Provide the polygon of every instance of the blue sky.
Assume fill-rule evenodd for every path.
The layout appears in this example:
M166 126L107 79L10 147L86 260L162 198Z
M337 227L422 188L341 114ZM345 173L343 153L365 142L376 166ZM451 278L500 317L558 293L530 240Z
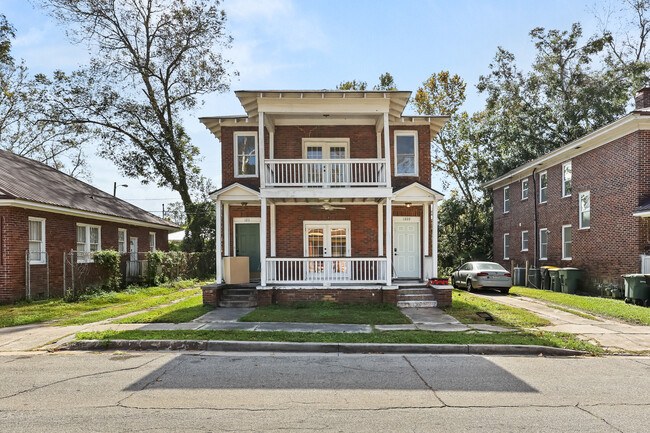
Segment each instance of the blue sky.
M535 27L569 29L573 21L582 23L585 35L596 33L597 23L592 10L610 1L556 0L471 0L464 1L410 0L395 1L371 0L226 0L223 5L228 15L228 27L235 40L227 55L241 75L232 83L232 89L330 89L342 81L354 79L366 81L372 87L381 73L391 72L400 90L415 90L430 74L444 70L459 74L468 84L468 98L463 108L469 111L481 110L483 99L474 89L479 76L485 73L499 45L514 53L520 66L530 65L535 55L528 33ZM89 59L86 46L70 44L56 22L26 0L0 0L0 10L17 29L17 37L12 48L15 58L23 58L32 72L50 73L56 69L71 70ZM220 186L220 143L197 121L198 117L244 113L233 92L220 95L209 95L199 109L186 115L186 126L194 143L200 148L203 159L200 165L204 175ZM93 149L88 149L93 185L111 193L114 180L130 187L118 189L118 195L147 210L160 215L161 205L179 200L174 192L140 184L139 180L123 178L112 164L96 157ZM442 188L434 174L434 187Z

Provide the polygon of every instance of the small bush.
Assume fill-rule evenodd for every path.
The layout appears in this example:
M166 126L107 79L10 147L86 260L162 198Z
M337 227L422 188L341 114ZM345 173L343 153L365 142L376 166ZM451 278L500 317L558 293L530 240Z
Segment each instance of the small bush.
M100 290L111 291L119 289L122 281L122 274L120 271L120 254L114 250L102 250L97 252L93 255L93 259L96 264L98 264L102 271L104 278L102 282L99 285Z

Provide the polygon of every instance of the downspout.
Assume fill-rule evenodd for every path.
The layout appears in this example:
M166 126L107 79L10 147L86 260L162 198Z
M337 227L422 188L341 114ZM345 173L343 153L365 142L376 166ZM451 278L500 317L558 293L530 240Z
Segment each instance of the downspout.
M538 270L538 218L537 199L537 195L536 178L535 174L536 168L534 168L532 174L533 181L534 199L534 268Z

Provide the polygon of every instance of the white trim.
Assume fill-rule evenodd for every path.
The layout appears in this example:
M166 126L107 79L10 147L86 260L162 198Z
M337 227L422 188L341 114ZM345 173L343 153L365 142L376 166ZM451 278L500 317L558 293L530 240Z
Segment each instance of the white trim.
M509 213L510 209L510 186L505 186L503 189L503 213L505 214ZM506 198L506 191L508 196L506 200Z
M504 255L503 259L506 260L510 259L509 258L510 242L510 233L504 233L503 236L503 251ZM506 249L506 244L507 246L507 252ZM507 240L507 245L506 242L506 238Z
M234 173L233 171L234 178L253 178L258 177L259 169L259 145L258 132L252 131L235 131L233 134L233 165ZM239 136L255 136L255 174L249 175L238 175L238 157L237 142Z
M377 232L378 242L378 257L382 257L384 252L383 250L384 246L384 235L383 218L384 220L383 204L379 202L378 206L378 228Z
M340 137L342 138L329 138L307 137L302 137L302 158L307 160L307 148L311 146L316 146L321 145L323 148L323 159L330 159L329 151L331 147L345 147L345 154L344 159L350 159L350 138ZM327 156L325 151L326 147L328 149Z
M156 250L156 233L154 232L149 232L149 240L148 238L149 244L149 251L151 252L155 252ZM152 234L153 236L153 249L152 246Z
M394 148L394 175L397 177L419 177L419 147L418 130L394 130L394 142L393 140ZM399 174L397 170L397 136L413 136L414 140L414 173Z
M542 228L540 229L539 230L539 241L540 239L539 246L539 260L548 260L548 229L546 228ZM545 232L546 236L546 255L542 257L542 232Z
M261 225L261 217L237 217L233 219L233 252L232 256L237 257L237 237L236 233L238 224L254 224L256 223Z
M578 203L579 209L579 229L589 229L591 226L591 202L590 191L584 191L579 193L579 198ZM585 194L589 196L589 208L584 211L588 211L590 216L589 221L589 225L587 226L583 226L582 216L583 212L582 205L582 198Z
M217 199L215 205L215 219L216 241L215 249L216 251L216 283L219 284L223 281L222 254L222 204L221 200Z
M548 199L548 175L547 171L541 171L538 178L539 180L539 204L542 204L547 203ZM544 191L546 192L546 198L543 202L542 200L542 176L545 176L546 180L546 187L544 187Z
M271 257L276 257L277 253L276 252L276 234L277 236L276 229L276 204L271 202L269 206L270 210L270 253Z
M568 162L564 162L561 166L561 170L562 192L562 198L566 197L570 197L572 195L570 191L567 195L566 190L566 185L567 179L565 179L565 167L569 166L569 167L571 171L571 178L569 179L568 180L572 189L572 161L566 161Z
M323 228L323 246L324 248L328 247L330 249L324 255L324 257L332 257L331 252L331 241L328 229L331 228L344 228L346 231L346 255L343 257L351 257L351 244L352 240L351 225L351 220L307 220L303 222L303 245L304 249L303 253L304 257L309 257L307 228L314 227ZM326 240L330 240L328 244L326 244Z
M223 202L223 232L224 232L223 236L224 242L224 257L230 256L230 231L231 229L229 212L230 204Z
M562 260L572 260L572 256L566 256L565 245L565 230L566 228L570 228L572 233L572 226L570 225L563 225L562 228ZM572 239L571 241L571 246L572 244Z
M529 239L529 235L528 237L529 232L528 230L524 230L522 231L521 232L521 251L524 252L528 251L529 250L528 245L530 240ZM526 233L526 248L524 249L523 239L524 237L524 233Z
M2 199L0 202L0 206L17 207L27 209L45 211L59 214L84 217L84 218L97 219L102 221L113 222L132 225L142 227L147 227L163 229L168 231L177 230L178 227L150 223L139 220L133 220L128 218L113 216L86 211L67 208L51 205L43 204L17 199L6 200Z
M40 222L41 236L39 256L40 259L32 261L31 256L29 261L30 265L39 265L47 263L43 253L46 253L46 228L45 230L46 219L38 217L28 217L28 250L29 246L32 242L29 236L29 223L33 221L34 222Z
M101 243L101 226L97 225L82 223L76 223L75 239L75 243L77 252L77 263L88 263L93 262L92 253L93 253L90 249L90 228L98 228L98 234L97 251L101 251L102 248ZM78 228L82 227L85 228L85 242L83 254L88 257L84 260L78 249Z
M427 203L422 205L423 209L423 233L422 237L423 243L423 256L429 256L429 234L430 212L430 205L431 204Z
M392 210L392 198L386 198L386 225L385 229L386 259L387 263L386 280L386 285L392 285L392 259L393 255L392 242L392 227L393 223ZM386 113L385 118L388 117Z
M521 201L526 200L529 198L530 192L530 188L529 190L530 183L528 178L526 178L521 180ZM524 197L523 192L524 194L524 189L523 185L525 181L526 183L526 187L525 189L526 193L526 197Z
M128 252L128 248L129 240L128 233L127 229L123 228L118 228L117 249L119 254L124 254ZM124 251L120 251L120 233L124 233Z

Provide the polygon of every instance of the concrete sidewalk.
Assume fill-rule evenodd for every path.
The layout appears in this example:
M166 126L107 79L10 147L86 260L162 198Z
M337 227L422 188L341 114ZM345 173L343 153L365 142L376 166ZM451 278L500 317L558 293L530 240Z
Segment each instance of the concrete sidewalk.
M538 328L545 331L572 333L587 340L592 340L609 350L631 352L645 352L650 351L650 326L628 324L618 320L599 317L595 320L583 317L550 307L555 304L537 299L520 296L507 296L495 293L479 292L476 295L502 304L527 310L551 322L551 325ZM579 311L575 308L557 305L563 308Z

